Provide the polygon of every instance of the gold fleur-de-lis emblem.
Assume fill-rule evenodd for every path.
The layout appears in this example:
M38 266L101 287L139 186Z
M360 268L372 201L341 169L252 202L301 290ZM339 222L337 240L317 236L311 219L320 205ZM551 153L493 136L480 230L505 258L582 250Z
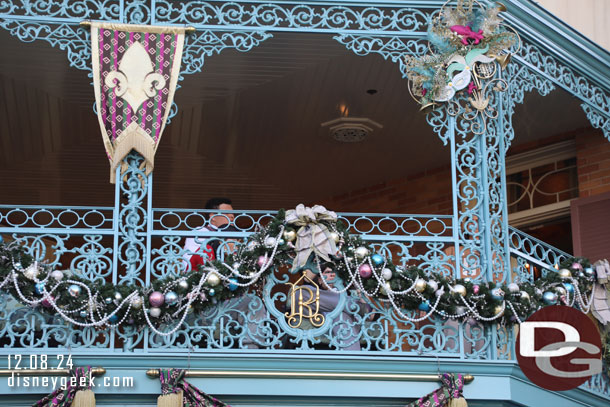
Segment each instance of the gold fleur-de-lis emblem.
M111 89L115 89L115 94L125 100L132 108L134 112L148 99L155 96L156 91L160 90L165 86L166 82L164 78L161 74L153 72L153 67L151 59L144 47L138 42L134 42L125 53L119 65L119 70L109 72L105 80L105 84Z

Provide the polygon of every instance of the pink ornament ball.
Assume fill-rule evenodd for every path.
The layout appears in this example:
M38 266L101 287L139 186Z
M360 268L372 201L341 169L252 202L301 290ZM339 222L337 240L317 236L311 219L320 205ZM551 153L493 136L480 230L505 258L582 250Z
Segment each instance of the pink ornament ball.
M479 293L480 288L479 285L473 285L473 292L475 295Z
M571 268L577 270L581 270L583 269L581 264L577 262L576 262L572 264Z
M265 256L259 256L258 260L257 261L257 265L262 268L267 262L268 260L269 259Z
M46 298L41 301L41 305L46 308L51 308L52 306L51 301L50 303L49 299ZM54 299L51 295L50 300L54 300Z
M149 302L152 307L159 307L164 304L165 299L163 293L156 291L155 291L150 294L149 298Z
M372 268L367 264L362 264L359 268L358 270L361 277L365 279L367 279L371 277L372 273Z

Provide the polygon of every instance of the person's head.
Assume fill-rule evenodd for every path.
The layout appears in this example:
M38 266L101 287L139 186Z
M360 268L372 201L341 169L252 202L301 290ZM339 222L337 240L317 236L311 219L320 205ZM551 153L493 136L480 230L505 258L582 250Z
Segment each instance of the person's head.
M208 200L205 206L205 209L218 209L220 213L212 214L208 214L209 219L210 219L209 223L215 227L219 227L227 224L234 220L234 213L221 213L224 211L233 210L232 203L231 199L218 197L216 198L212 198Z

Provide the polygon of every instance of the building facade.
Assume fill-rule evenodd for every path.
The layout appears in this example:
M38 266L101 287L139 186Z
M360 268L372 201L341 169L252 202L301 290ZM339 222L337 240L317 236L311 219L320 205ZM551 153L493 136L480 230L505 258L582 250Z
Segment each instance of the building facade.
M192 238L203 247L210 241L219 241L218 259L265 227L276 212L264 209L320 204L337 211L348 230L401 267L417 266L430 276L503 284L533 282L575 254L597 260L610 257L607 215L610 190L610 54L526 0L505 1L504 19L522 39L520 47L511 49L511 62L498 67L490 77L503 82L476 117L442 104L421 113L409 94L407 56L423 56L429 51L426 31L444 4L439 1L234 1L112 1L23 1L0 4L0 24L7 57L0 65L4 105L0 138L2 142L0 232L4 241L24 247L28 255L54 269L69 270L85 280L116 285L107 302L122 302L121 285L143 286L184 273L184 239ZM576 389L555 393L532 384L518 367L514 348L518 329L504 324L484 324L465 319L449 322L437 315L421 319L423 309L399 312L376 297L363 299L368 308L354 307L345 291L320 327L295 327L286 321L291 306L287 285L299 278L284 268L268 276L263 285L234 300L218 301L203 313L185 316L171 335L148 326L138 330L132 321L116 327L75 326L2 294L1 334L7 370L16 354L29 361L71 359L75 366L100 366L109 385L94 388L98 405L154 405L161 390L156 369L179 368L193 372L189 382L233 406L403 405L436 389L440 372L462 373L475 378L463 387L469 406L603 406L610 400L607 369ZM108 161L104 158L96 107L93 113L91 24L96 22L187 27L179 84L152 173L141 153L133 150L112 172L115 184L108 184ZM0 377L0 405L31 405L54 387L17 385ZM201 209L206 199L220 194L233 197L232 229L210 230L210 219L217 211Z

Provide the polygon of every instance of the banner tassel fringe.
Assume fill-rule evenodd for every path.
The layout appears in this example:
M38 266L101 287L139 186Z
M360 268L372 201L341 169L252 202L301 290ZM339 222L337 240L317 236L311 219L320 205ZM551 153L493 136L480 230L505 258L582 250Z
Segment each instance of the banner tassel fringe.
M183 391L179 391L178 393L174 393L160 396L159 395L157 403L157 407L183 407Z
M70 407L95 407L96 405L95 395L93 391L89 389L85 390L80 390L76 392L75 397Z
M458 397L460 398L455 398L451 399L448 406L451 407L468 407L467 401L462 397Z

